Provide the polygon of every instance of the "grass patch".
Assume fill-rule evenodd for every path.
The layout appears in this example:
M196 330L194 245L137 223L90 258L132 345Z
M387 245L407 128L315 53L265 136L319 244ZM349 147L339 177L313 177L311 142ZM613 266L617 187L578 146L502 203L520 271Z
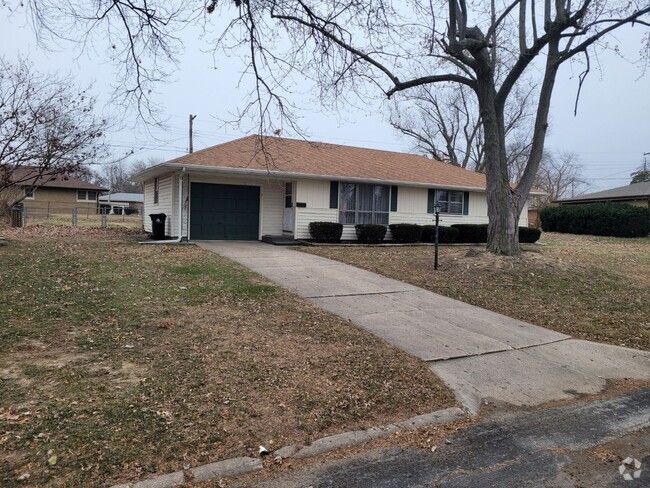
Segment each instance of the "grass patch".
M386 423L454 404L453 396L422 363L344 321L313 306L233 262L193 246L144 246L136 243L136 238L114 230L100 231L41 228L35 232L5 229L9 244L1 248L0 282L7 285L0 294L0 433L0 486L105 486L235 456L255 455L258 444L272 448L309 441L324 435ZM57 455L56 465L47 464L52 455ZM29 472L26 482L17 479Z
M438 271L433 270L433 247L399 247L383 248L361 247L309 247L301 250L357 266L428 289L434 292L522 320L581 338L646 350L650 348L650 238L631 239L544 233L539 245L523 245L525 252L516 257L499 257L486 252L480 247L462 247L444 246L440 248L440 267Z

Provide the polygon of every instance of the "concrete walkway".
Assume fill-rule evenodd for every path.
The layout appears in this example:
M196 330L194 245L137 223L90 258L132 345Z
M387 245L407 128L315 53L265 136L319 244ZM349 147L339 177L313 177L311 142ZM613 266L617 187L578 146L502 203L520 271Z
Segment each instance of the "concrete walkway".
M569 399L576 395L599 393L606 385L606 380L623 378L650 379L650 353L574 339L566 335L507 317L339 262L289 249L256 242L196 242L199 246L236 261L326 310L347 319L409 353L431 363L431 368L455 393L458 399L472 412L477 412L484 398L520 405L535 405L554 400Z

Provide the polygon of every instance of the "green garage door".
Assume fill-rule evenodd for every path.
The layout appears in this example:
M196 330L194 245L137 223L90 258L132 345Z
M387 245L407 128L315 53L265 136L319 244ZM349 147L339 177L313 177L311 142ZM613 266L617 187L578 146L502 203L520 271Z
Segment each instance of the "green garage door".
M260 196L259 187L253 186L222 185L217 184L191 183L190 212L190 238L196 240L258 240L259 232L259 206Z

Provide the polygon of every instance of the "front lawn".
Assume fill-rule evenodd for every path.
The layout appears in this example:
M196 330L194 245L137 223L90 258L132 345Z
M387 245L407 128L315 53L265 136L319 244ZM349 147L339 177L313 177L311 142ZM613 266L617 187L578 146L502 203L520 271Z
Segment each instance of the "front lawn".
M114 230L39 228L3 231L10 243L0 248L0 451L0 486L104 486L237 456L256 455L259 444L273 449L343 431L369 427L454 405L453 395L431 374L426 365L354 326L303 301L235 263L195 247L139 245L134 238Z
M425 288L440 294L577 337L650 351L650 238L626 239L544 233L538 245L526 245L524 253L516 258L498 257L485 252L483 247L440 246L440 267L438 271L433 270L433 247L306 247L301 250L354 265Z

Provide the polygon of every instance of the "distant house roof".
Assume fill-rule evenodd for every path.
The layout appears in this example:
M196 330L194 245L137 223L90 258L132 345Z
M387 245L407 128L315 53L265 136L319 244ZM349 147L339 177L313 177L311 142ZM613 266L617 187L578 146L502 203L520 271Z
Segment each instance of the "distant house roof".
M11 179L17 182L16 184L20 186L34 186L50 188L57 188L79 190L87 190L106 191L108 189L68 175L62 174L44 173L39 176L39 168L26 166L17 168L12 171Z
M100 202L113 202L136 203L144 203L144 194L140 193L131 193L119 192L100 196L99 199Z
M608 201L613 201L646 199L650 199L650 182L641 182L598 192L586 194L575 197L557 200L558 203L572 203L583 202Z
M486 182L485 175L419 155L287 138L252 135L210 147L151 167L135 176L134 180L141 181L157 176L170 169L179 169L183 167L194 170L216 171L231 173L269 175L350 181L364 181L382 183L400 183L418 186L480 190L485 190Z

